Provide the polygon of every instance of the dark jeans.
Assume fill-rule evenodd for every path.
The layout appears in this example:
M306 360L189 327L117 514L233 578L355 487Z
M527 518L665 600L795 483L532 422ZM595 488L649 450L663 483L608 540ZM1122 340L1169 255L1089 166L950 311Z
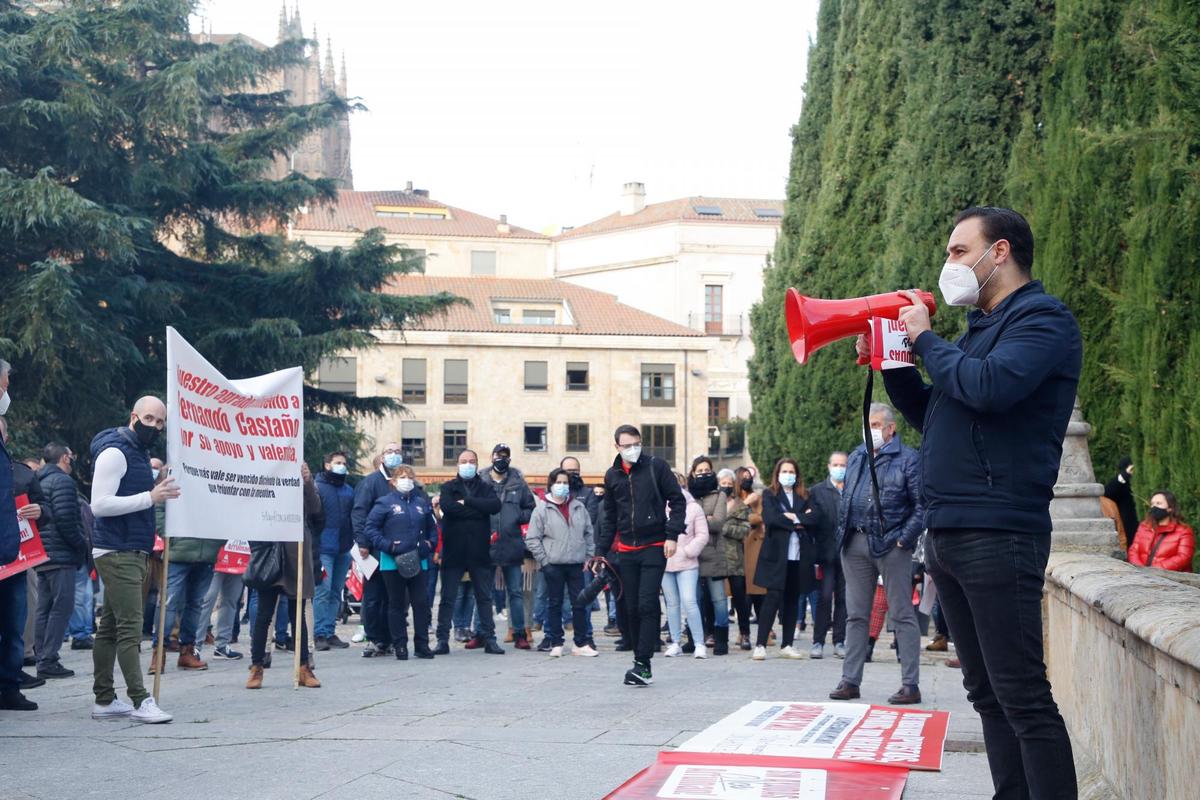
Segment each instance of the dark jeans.
M548 594L548 609L547 618L544 624L547 636L553 645L560 646L564 643L564 632L562 621L564 586L571 601L573 631L573 640L576 647L581 647L588 643L587 627L589 614L587 607L577 606L574 602L584 586L584 577L581 564L551 564L540 567L544 577Z
M727 579L729 583L730 592L735 610L739 633L748 637L750 633L750 620L751 616L749 595L746 590L746 581L744 576L729 576Z
M845 579L839 558L830 564L823 565L823 575L819 585L820 597L814 622L813 644L824 644L832 622L833 644L844 644L846 633L846 590Z
M388 627L388 596L382 577L382 570L377 569L370 579L364 585L361 607L361 617L364 628L365 638L374 644L387 645L391 643Z
M937 597L931 610L931 617L934 624L936 633L941 636L949 639L949 632L941 606L941 599Z
M391 642L398 646L407 646L409 638L407 624L408 607L412 604L415 643L427 644L430 624L430 608L427 602L427 573L423 570L410 578L403 578L397 570L380 571L387 595L387 618Z
M12 576L0 582L0 692L7 692L19 690L24 651L23 633L27 608L27 580L28 570Z
M628 618L629 637L626 641L633 646L636 661L649 664L658 645L661 621L661 607L659 601L659 593L666 564L663 547L651 546L643 550L621 553L618 568L623 588L623 598Z
M758 616L758 626L757 645L766 647L776 614L780 614L782 629L781 647L787 647L793 644L799 612L799 600L807 587L803 585L801 571L802 561L788 561L787 566L785 586L782 590L774 589L768 590Z
M69 567L59 567L37 572L38 598L35 625L35 636L34 647L38 670L50 668L59 662L59 653L74 607L76 569Z
M178 622L180 647L195 644L198 639L202 643L207 627L207 621L201 630L201 614L213 574L213 564L197 562L171 562L168 569L167 584L167 607L166 626L168 635Z
M1070 741L1047 678L1043 652L1042 593L1051 535L995 530L930 529L926 547L926 568L936 584L942 608L962 666L963 684L982 721L984 740L997 800L1068 800L1078 795Z
M258 604L257 611L252 620L251 665L262 666L265 657L271 617L271 609L276 607L277 601L284 596L282 587L272 587L267 589L258 590ZM297 602L296 597L286 597L290 616L295 621L294 628L299 628L298 645L300 649L300 659L302 664L308 664L310 660L307 623L304 614L304 601Z
M463 566L450 566L443 564L441 569L442 589L439 607L437 629L437 638L438 642L448 640L450 632L458 586L464 573L469 574L475 598L479 624L476 634L486 640L495 640L495 629L492 605L491 588L494 584L495 569L491 564L467 567Z

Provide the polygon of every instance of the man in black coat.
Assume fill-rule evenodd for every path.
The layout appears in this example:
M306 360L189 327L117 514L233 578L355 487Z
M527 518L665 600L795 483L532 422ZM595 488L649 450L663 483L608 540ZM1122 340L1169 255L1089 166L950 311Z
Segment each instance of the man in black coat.
M43 457L45 464L38 473L38 480L52 510L54 524L42 528L42 539L49 561L35 568L37 580L37 601L34 649L37 660L37 673L40 678L69 678L75 673L61 665L59 653L70 618L74 610L76 571L86 563L88 545L81 526L79 497L76 485L71 475L75 456L65 444L54 442L44 446Z
M524 614L523 576L522 565L526 556L526 550L522 528L528 524L536 504L536 500L526 481L523 473L511 464L511 450L507 444L500 443L495 446L492 453L492 466L487 474L488 482L501 502L501 510L491 518L491 529L495 538L491 545L492 562L502 571L508 608L508 620L515 648L529 650L530 646L526 633L527 623ZM483 640L478 636L466 644L469 650L483 646Z
M846 607L845 580L837 547L836 536L838 508L845 483L848 457L845 452L835 451L829 458L827 479L810 488L810 502L816 508L819 521L811 530L814 536L817 553L817 562L821 569L820 594L814 622L813 643L810 653L812 659L823 658L825 640L830 630L831 623L836 658L845 657Z
M503 654L504 650L496 643L491 593L494 582L494 569L490 555L491 535L491 516L501 511L502 503L494 490L478 473L478 456L473 450L464 450L457 456L458 476L442 485L440 499L442 514L442 550L440 555L441 595L438 615L436 655L449 655L448 643L456 591L464 573L469 574L478 610L479 628L474 641L482 643L486 654Z
M351 513L351 520L354 542L364 558L373 552L365 530L367 516L377 500L393 491L389 472L403 463L400 443L390 442L385 445L383 452L376 461L372 472L363 476L356 486ZM364 584L360 615L367 644L363 653L364 658L387 654L391 648L390 633L387 623L387 595L378 568Z

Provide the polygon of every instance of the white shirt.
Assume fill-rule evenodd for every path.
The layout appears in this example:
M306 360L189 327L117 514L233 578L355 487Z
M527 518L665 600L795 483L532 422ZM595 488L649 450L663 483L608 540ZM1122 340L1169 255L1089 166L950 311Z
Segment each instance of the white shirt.
M788 561L800 561L800 545L798 533L793 530L789 537L788 552ZM795 498L793 490L784 488L782 494L785 499L789 511L795 513Z
M128 468L127 462L122 452L117 447L110 447L103 450L95 461L90 506L95 517L116 517L144 510L154 505L149 491L129 496L116 496L120 483ZM94 547L92 553L94 559L115 551Z

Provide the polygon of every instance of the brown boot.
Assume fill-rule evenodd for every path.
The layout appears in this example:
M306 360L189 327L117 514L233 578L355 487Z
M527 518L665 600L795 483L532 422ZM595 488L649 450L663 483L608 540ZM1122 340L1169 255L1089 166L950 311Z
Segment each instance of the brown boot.
M510 627L503 641L506 643L512 643L514 640L514 630Z
M151 651L151 662L148 670L148 674L155 675L158 670L156 670L155 655L158 652L156 647L155 649ZM158 660L158 668L165 672L166 667L166 653L165 648L162 654L162 658Z
M939 634L934 637L934 638L925 648L926 651L935 652L947 652L948 648L948 642L947 638Z
M208 666L205 662L200 659L195 649L191 646L181 647L180 655L177 664L178 668L184 670L206 670Z
M264 672L263 667L259 665L251 665L249 672L249 677L246 684L246 689L262 689Z
M300 686L307 688L321 688L321 683L316 677L311 668L307 663L300 666Z

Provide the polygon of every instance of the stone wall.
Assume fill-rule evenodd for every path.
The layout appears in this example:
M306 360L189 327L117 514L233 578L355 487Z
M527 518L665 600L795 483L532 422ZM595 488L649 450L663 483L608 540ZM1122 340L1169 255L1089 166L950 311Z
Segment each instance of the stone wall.
M1046 660L1056 699L1072 733L1074 747L1085 750L1100 774L1081 774L1081 797L1096 796L1105 782L1123 798L1190 798L1200 796L1195 760L1200 750L1200 586L1193 576L1181 576L1137 567L1109 557L1075 552L1051 553L1046 585Z

